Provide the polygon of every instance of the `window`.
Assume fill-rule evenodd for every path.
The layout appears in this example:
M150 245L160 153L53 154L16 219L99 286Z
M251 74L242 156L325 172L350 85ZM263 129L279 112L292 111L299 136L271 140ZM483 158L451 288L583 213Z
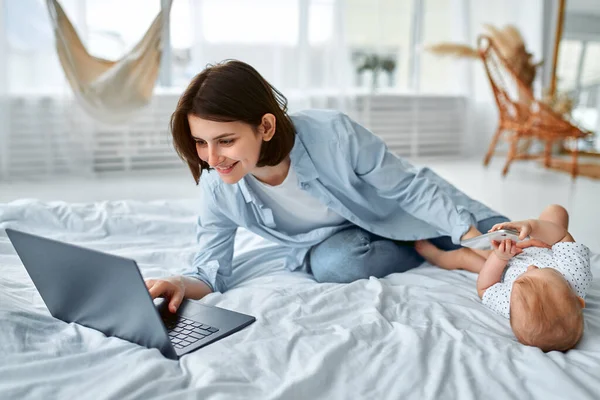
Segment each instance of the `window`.
M421 53L419 81L419 88L420 92L429 93L447 93L455 90L456 76L456 70L457 60L450 57L440 57L423 50ZM422 22L422 41L425 46L436 43L447 42L457 42L456 38L453 34L453 20L454 14L452 10L454 4L453 0L425 0Z
M220 43L274 44L292 46L296 44L298 40L298 0L266 0L256 1L234 0L202 0L202 19L201 23L206 41L211 44Z
M119 59L139 42L146 32L160 10L160 1L134 0L88 0L79 3L80 10L65 7L65 12L74 11L70 14L83 11L86 21L79 21L76 27L90 54L94 56L111 60Z
M583 61L580 84L585 87L586 86L596 84L600 84L600 63L597 61L600 60L600 42L587 42ZM562 46L561 49L562 52Z
M437 57L422 50L422 45L445 41L461 42L456 32L462 32L455 22L457 4L468 4L458 0L173 0L170 16L170 85L181 89L206 65L229 59L240 59L252 65L274 85L284 91L326 90L344 88L371 88L374 84L383 90L408 91L413 90L416 77L421 92L434 93L456 92L456 60ZM57 59L45 0L21 0L4 2L8 11L9 67L11 90L46 90L68 93L63 71ZM59 0L90 53L98 57L117 60L139 42L160 10L162 0ZM508 15L509 11L503 4L473 2L472 13ZM363 67L369 57L375 59L377 75ZM413 59L419 59L418 71L411 71ZM420 27L420 35L412 37L416 22ZM482 30L471 26L473 37Z
M568 91L574 89L577 85L578 66L583 46L581 41L573 40L562 40L560 46L560 52L559 61L557 67L557 86L559 91Z
M8 93L21 93L34 91L39 92L49 92L58 90L64 86L64 74L59 64L54 45L53 36L45 3L41 0L24 0L20 1L8 1L3 3L5 13L7 48L6 58L0 62L6 62L7 84Z
M372 75L369 71L363 72L361 77L360 67L364 64L364 55L374 55L390 61L391 73L379 73L377 85L381 87L390 87L403 90L407 90L409 86L409 78L408 74L411 55L411 26L414 0L347 0L345 6L344 29L349 52L353 55L353 64L354 84L358 86L372 86Z

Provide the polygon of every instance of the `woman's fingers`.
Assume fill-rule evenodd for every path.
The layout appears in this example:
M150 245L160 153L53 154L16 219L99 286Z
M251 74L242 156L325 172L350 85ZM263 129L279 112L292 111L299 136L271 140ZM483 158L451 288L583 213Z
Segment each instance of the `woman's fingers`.
M495 224L488 232L496 231L502 229L502 227L507 223L498 223L500 224Z
M157 280L153 286L149 290L150 295L154 299L158 297L164 297L171 298L173 290L170 283L166 281L161 280Z
M175 313L181 304L183 300L184 295L183 291L180 286L168 281L164 280L156 280L150 279L146 281L146 285L150 294L153 299L160 297L164 297L168 299L169 303L169 310L173 313Z
M181 303L183 299L183 292L180 290L176 290L172 296L170 301L169 304L169 310L173 313L175 313L181 304Z
M520 230L519 239L522 240L524 239L528 236L529 232L527 228L528 227L523 226Z

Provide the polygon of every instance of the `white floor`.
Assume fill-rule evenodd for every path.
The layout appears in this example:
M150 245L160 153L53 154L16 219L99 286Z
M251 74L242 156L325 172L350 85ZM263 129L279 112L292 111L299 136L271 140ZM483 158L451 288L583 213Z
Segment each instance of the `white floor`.
M507 177L503 179L500 174L503 161L500 157L493 160L489 168L484 169L479 159L414 160L415 164L427 165L468 194L513 219L533 218L547 205L553 203L561 204L569 210L571 217L570 231L577 240L587 244L594 252L600 252L600 236L597 231L600 226L600 180L596 180L580 177L572 181L569 175L545 169L535 162L519 162L514 164ZM186 198L195 197L197 189L191 176L185 169L179 171L137 174L126 177L107 176L94 179L75 178L46 181L0 183L0 202L8 202L22 198L36 198L47 201L56 200L71 202L84 202L127 199L148 200Z

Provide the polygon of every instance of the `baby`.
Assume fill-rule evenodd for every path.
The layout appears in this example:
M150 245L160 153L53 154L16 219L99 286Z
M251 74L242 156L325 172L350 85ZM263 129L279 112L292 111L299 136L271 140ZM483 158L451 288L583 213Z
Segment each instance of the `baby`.
M532 238L529 243L523 242L516 244L512 241L492 242L493 251L484 252L463 248L451 251L443 251L426 241L419 241L416 245L417 251L429 262L446 269L464 269L478 274L477 291L484 305L509 319L514 334L521 343L538 347L544 351L566 351L574 347L581 338L584 326L582 309L585 305L584 296L592 281L589 250L586 246L575 241L568 231L568 213L562 206L552 205L544 210L538 219L503 223L495 225L490 231L509 228L520 232L519 239Z

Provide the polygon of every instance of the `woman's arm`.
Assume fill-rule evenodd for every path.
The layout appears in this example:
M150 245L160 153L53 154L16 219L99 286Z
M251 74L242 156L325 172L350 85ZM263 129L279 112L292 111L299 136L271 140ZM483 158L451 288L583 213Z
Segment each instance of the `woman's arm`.
M475 220L471 213L463 208L458 208L450 196L438 186L425 177L418 174L418 170L408 162L392 154L381 139L343 114L339 120L340 144L341 150L349 154L351 165L358 177L375 188L382 197L396 200L400 207L417 218L429 224L450 235L454 243L459 243L462 237L467 233L466 239L481 234L474 228Z
M169 309L174 313L184 298L199 299L214 291L220 291L224 290L219 284L218 274L231 275L234 243L238 225L225 216L214 200L212 190L208 185L202 185L201 179L201 188L202 194L198 211L197 240L200 250L196 253L190 270L181 275L157 279L148 279L146 284L153 298L162 297L169 299Z

